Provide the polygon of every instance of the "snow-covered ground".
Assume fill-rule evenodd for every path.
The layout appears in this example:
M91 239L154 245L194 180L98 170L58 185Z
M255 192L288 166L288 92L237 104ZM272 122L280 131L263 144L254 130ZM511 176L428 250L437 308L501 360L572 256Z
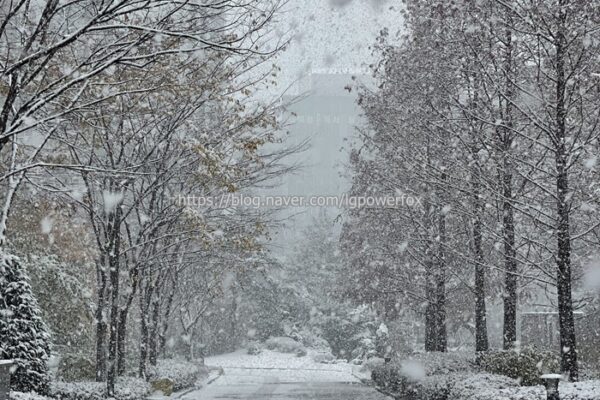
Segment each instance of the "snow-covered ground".
M315 353L309 350L307 356L297 357L290 353L281 353L265 350L260 355L248 355L245 350L205 359L206 365L223 367L223 375L210 384L199 390L184 395L181 399L188 400L239 399L252 400L307 399L340 400L384 400L387 398L372 388L362 385L352 372L354 366L346 363L322 364L312 360Z
M207 366L215 366L224 368L224 376L218 381L228 381L230 376L235 376L236 381L245 376L250 380L260 377L276 377L282 382L337 382L356 383L360 381L353 375L353 366L347 363L325 364L319 363L313 360L313 356L317 354L309 350L307 355L303 357L297 357L293 354L265 350L257 355L248 355L244 349L236 352L204 359Z

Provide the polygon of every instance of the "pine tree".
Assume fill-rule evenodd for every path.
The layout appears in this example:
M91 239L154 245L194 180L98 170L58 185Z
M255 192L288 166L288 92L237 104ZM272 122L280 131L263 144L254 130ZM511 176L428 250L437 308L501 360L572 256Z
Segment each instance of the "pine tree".
M35 391L39 393L45 393L48 388L49 379L47 363L49 355L49 335L45 324L40 317L41 313L31 288L28 278L16 257L0 253L0 358L14 360L16 365L11 378L11 389L24 392Z

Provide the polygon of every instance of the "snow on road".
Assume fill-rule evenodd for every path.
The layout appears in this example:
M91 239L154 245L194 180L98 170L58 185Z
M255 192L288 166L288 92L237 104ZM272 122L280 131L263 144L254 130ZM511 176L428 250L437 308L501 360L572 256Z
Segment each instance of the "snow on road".
M181 399L188 400L242 399L247 400L279 400L308 399L331 400L383 400L387 398L373 389L365 386L352 374L353 366L346 363L330 364L323 364L313 361L311 353L304 357L297 357L293 354L285 354L265 350L260 355L249 355L243 351L207 358L204 362L210 366L218 366L223 368L224 374L209 385L195 392L188 393Z
M352 365L346 363L330 364L324 364L315 362L312 357L313 353L309 352L307 356L297 357L293 354L282 353L266 350L257 355L248 355L245 350L237 352L208 358L205 361L206 365L223 367L226 378L228 375L245 376L249 379L256 377L276 377L283 382L337 382L356 383L360 381L352 373Z

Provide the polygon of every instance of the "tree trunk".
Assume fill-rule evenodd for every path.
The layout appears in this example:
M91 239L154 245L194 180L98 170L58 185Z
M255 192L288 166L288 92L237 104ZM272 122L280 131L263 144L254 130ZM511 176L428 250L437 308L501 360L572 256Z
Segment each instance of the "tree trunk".
M109 237L107 258L108 262L111 301L110 314L110 323L108 349L107 388L107 395L113 398L115 391L115 382L117 374L119 314L119 288L120 262L119 258L121 233L120 228L121 208L119 204L108 216L107 232Z
M119 316L119 323L117 351L117 372L119 376L124 375L126 366L125 360L126 356L126 335L128 314L137 292L139 279L139 269L137 266L132 269L130 276L131 280L131 290L127 298L126 304L124 306L120 311Z
M429 352L437 350L437 340L438 336L437 321L437 305L435 295L434 273L433 272L434 266L432 248L433 232L431 232L431 221L432 209L430 204L426 201L425 208L426 215L425 218L425 223L428 230L425 242L426 247L424 252L425 262L425 293L427 301L425 312L425 350Z
M447 350L446 308L446 254L445 250L446 242L446 214L440 209L439 218L439 238L438 261L435 273L435 297L436 301L435 318L435 323L437 332L436 343L436 351L443 352ZM443 182L446 178L445 173L442 178Z
M154 289L151 275L146 277L147 282L144 290L140 289L140 353L138 373L140 378L146 378L147 363L149 348L150 337L149 320L149 312Z
M505 67L507 76L506 81L506 94L504 114L503 118L507 128L499 130L499 144L502 154L502 166L501 170L502 188L503 236L505 279L504 298L503 349L508 350L514 348L517 340L517 307L518 303L517 284L517 275L518 269L516 260L515 237L514 210L512 201L513 195L513 168L510 155L513 139L513 104L515 93L512 80L515 79L515 73L513 56L512 23L512 16L509 10L505 15L509 24L505 34Z
M97 264L97 268L98 296L98 300L95 313L96 331L96 382L104 382L106 379L106 349L105 344L107 329L106 317L105 313L106 305L106 292L107 282L106 273L104 269L104 261L100 260Z
M162 318L162 322L159 335L158 350L156 351L164 356L165 350L166 341L166 337L169 327L169 319L171 312L171 310L176 291L175 288L176 284L175 281L172 281L172 288L167 300L164 313Z
M565 105L566 77L565 71L566 41L565 33L566 29L566 8L569 2L568 0L559 0L559 25L556 39L556 70L557 74L556 85L556 166L557 215L558 219L557 242L558 253L557 258L557 280L561 355L561 368L563 373L567 373L571 381L578 381L578 375L577 352L571 288L571 244L570 221L570 205L567 199L569 192L568 159L568 152L566 144L567 135L566 122L567 117Z
M507 154L504 154L503 177L503 231L504 253L505 275L504 308L503 341L503 349L508 350L514 348L517 338L517 328L516 315L518 298L517 289L517 269L515 243L514 211L512 205L512 174L511 170L512 166ZM504 151L509 151L506 145Z
M145 379L146 377L146 363L148 350L147 348L149 337L147 318L146 311L147 313L147 307L145 307L143 298L140 298L141 311L140 322L140 354L138 372L139 377Z
M123 308L119 314L118 332L117 339L118 339L117 346L117 373L119 377L125 373L126 366L125 362L126 350L125 341L126 343L126 328L128 313L128 308Z
M475 347L477 352L487 351L489 347L487 328L486 301L485 300L485 270L482 243L483 242L482 233L483 228L482 224L482 220L485 207L481 199L479 166L475 164L474 179L474 190L473 190L475 218L473 229L473 235L475 259L475 332L476 340Z
M119 262L116 256L117 253L113 253L114 255L109 256L110 262L110 274L109 272L111 287L111 304L110 327L108 349L107 391L107 395L114 396L115 382L117 374L118 347L119 317Z
M149 359L150 365L155 366L157 365L158 353L158 333L160 318L160 303L157 298L153 303L152 320L152 324L150 332L149 345Z

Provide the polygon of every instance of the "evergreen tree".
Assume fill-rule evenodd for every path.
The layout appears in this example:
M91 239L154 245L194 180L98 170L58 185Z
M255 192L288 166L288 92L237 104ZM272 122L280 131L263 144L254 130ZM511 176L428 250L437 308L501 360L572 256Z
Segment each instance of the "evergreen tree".
M11 378L11 389L26 392L35 391L42 394L47 391L49 380L47 363L49 355L49 335L45 324L40 317L41 313L29 283L28 278L16 257L0 253L0 358L15 360L15 368Z

